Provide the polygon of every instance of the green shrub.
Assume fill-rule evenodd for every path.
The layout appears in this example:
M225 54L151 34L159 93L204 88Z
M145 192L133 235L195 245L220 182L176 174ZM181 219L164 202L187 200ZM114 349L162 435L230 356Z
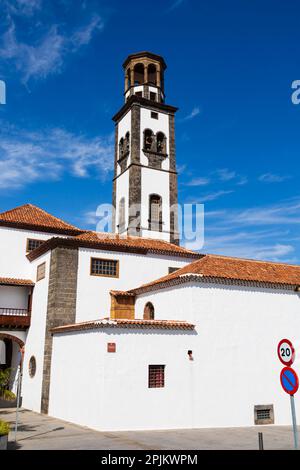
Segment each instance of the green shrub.
M10 426L7 422L0 420L0 436L4 436L9 434L10 430Z
M15 401L16 399L16 395L12 392L9 390L4 390L3 395L3 399L9 401Z
M9 367L8 369L2 370L0 370L0 397L4 395L3 394L7 387L9 383L11 370Z

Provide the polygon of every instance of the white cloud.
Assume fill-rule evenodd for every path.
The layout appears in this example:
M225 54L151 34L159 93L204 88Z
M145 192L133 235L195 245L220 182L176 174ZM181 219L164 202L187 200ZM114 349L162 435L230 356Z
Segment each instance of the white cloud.
M185 0L175 0L172 4L169 9L169 11L175 10L176 9L183 4Z
M248 178L245 176L240 176L239 174L239 179L236 184L240 186L242 186L248 183Z
M190 120L194 118L198 115L199 115L201 111L199 107L194 107L192 111L186 116L182 119L182 121L186 121Z
M90 42L95 31L100 30L104 27L104 24L102 20L98 15L94 15L89 23L85 26L80 28L72 35L71 39L70 39L76 50L80 47L86 45Z
M201 186L208 185L210 183L210 179L209 178L201 177L197 177L199 178L194 178L188 182L184 184L186 184L186 186Z
M9 13L13 15L20 15L31 16L37 11L41 9L42 4L42 0L2 0L1 2L0 0L0 5L2 5L2 7L6 7Z
M15 25L13 21L10 22L10 26L2 36L0 43L0 58L13 62L17 70L21 73L23 82L26 83L32 78L37 79L43 79L52 74L56 74L61 72L64 61L67 54L74 53L90 42L95 32L103 29L103 23L101 19L98 15L94 15L88 24L76 30L69 36L59 31L58 25L52 25L44 36L38 38L33 45L18 40Z
M187 166L186 164L180 164L182 165L177 165L177 170L178 174L181 174L186 170Z
M99 216L96 215L96 210L91 210L84 212L84 213L80 220L84 227L85 226L92 226L96 227L98 222L99 222Z
M203 253L204 252L224 255L227 256L231 256L240 258L244 258L260 260L267 260L275 262L286 262L293 263L297 262L297 259L294 255L295 249L291 244L269 243L257 244L255 240L245 240L244 242L234 241L220 244L215 241L215 243L210 243L210 241L206 239L204 245Z
M86 177L93 176L104 179L113 168L113 137L104 138L96 137L89 138L84 135L76 135L63 129L52 129L36 132L31 132L7 127L4 131L0 143L0 190L6 189L19 188L36 181L41 180L58 179L66 171L77 177Z
M291 200L268 206L258 206L240 210L230 209L226 209L213 212L207 212L206 217L216 218L214 227L220 227L220 229L224 230L224 228L229 229L236 227L254 227L258 226L281 225L285 227L289 225L296 225L300 224L300 200L296 198Z
M218 199L223 196L235 192L232 190L220 190L215 192L201 196L198 198L200 203L202 203L212 201Z
M266 173L259 176L259 181L267 183L279 183L291 178L291 176L285 175L278 175L270 173Z
M211 253L217 253L232 256L295 263L299 262L299 257L296 252L298 228L300 223L300 198L295 198L290 200L281 202L270 206L251 207L243 210L231 209L227 209L205 212L205 242L203 251Z
M230 171L230 170L226 168L224 169L220 169L216 171L216 173L221 181L229 181L235 178L236 176L236 172L234 171Z

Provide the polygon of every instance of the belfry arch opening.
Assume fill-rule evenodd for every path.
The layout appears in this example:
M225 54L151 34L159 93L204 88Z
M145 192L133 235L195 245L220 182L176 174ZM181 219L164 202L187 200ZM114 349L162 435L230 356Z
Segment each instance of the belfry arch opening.
M139 63L134 66L134 85L140 85L144 84L144 65L141 63Z
M157 152L162 154L166 154L166 137L164 133L162 132L158 132L156 136L156 147Z
M148 69L148 81L149 85L153 85L156 86L157 84L157 70L155 65L153 64L149 64Z
M154 139L154 135L152 130L150 129L145 129L144 132L144 150L149 151L153 150Z

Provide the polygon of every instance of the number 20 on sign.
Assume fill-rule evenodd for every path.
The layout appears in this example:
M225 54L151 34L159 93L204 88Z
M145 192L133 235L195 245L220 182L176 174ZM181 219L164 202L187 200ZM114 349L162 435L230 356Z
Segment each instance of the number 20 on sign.
M295 351L293 346L291 342L287 339L284 339L279 342L277 350L278 355L279 359L285 366L289 366L293 364L295 357Z

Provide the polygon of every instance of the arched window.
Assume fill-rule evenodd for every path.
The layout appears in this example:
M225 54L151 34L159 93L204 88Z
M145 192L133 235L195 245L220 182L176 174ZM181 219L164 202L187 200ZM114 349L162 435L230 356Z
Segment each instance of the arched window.
M153 320L155 316L155 310L153 304L151 302L147 302L144 308L143 319L146 320Z
M122 137L119 142L119 159L121 159L123 157L124 153L124 140Z
M157 85L157 75L156 66L154 64L150 64L148 67L148 83L151 85Z
M156 194L154 194L149 196L149 230L160 231L162 231L162 200L160 196Z
M125 136L125 152L128 153L129 153L130 149L130 134L128 131Z
M144 150L148 150L149 151L153 150L154 140L154 138L153 131L149 129L145 129L144 134Z
M126 198L122 197L119 202L119 223L118 225L119 233L121 233L124 231L125 227L125 199Z
M162 154L166 154L166 139L165 135L162 132L158 132L156 136L156 147L157 152Z
M142 85L144 82L144 65L140 63L138 64L136 64L134 68L134 85Z

